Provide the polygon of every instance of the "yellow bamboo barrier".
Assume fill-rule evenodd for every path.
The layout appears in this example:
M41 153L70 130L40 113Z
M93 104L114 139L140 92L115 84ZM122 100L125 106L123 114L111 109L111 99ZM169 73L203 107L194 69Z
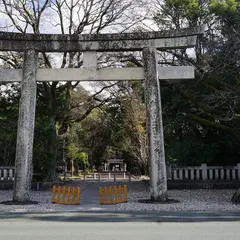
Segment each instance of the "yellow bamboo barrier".
M63 187L58 186L60 187L53 186L52 193L52 203L59 204L72 205L76 205L80 204L80 187L67 187L69 188Z
M107 205L123 203L128 201L127 188L127 187L125 184L124 186L104 187L105 188L100 187L99 189L100 203L102 205Z

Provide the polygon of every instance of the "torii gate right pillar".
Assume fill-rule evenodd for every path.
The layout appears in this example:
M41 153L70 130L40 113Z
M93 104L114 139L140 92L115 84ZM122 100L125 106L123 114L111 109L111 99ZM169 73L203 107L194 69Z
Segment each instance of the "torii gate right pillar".
M143 58L145 78L145 93L146 99L147 117L148 139L149 172L150 174L150 196L152 201L167 201L168 198L167 193L167 179L165 159L164 140L163 128L162 117L162 111L160 89L160 85L158 73L157 53L155 47L143 48Z

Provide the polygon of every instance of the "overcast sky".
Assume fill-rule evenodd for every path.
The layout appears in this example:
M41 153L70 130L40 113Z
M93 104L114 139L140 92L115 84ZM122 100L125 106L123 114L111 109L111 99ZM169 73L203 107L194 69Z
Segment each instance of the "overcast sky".
M57 12L52 9L53 8L49 8L44 11L40 24L40 29L41 33L56 34L61 34L61 29L59 25L59 18ZM144 17L151 17L148 11L147 7L146 2L149 3L149 1L143 0L137 0L136 5L124 14L118 22L128 23L128 27L137 19L135 18L141 16ZM11 21L9 17L5 15L2 11L4 11L4 6L0 4L0 31L18 32L18 30L13 26ZM142 24L138 24L131 27L133 28L128 28L127 31L131 31L133 29L145 27L143 28L148 28L148 30L157 30L156 26L154 26L150 21L146 19ZM118 24L113 26L108 27L103 30L102 33L109 33L123 31L123 24ZM58 68L61 64L61 53L55 53L51 55L54 60L52 63L54 67ZM63 15L66 16L64 20L65 29L67 29L69 25L69 21L67 16L69 16L69 12L67 8L63 11ZM82 85L89 90L92 90L91 83L86 82L82 82L81 85ZM76 12L73 16L74 21L79 22L79 18ZM121 0L121 5L129 1L131 2L134 0ZM23 27L25 24L24 22L18 21L18 24ZM32 33L31 27L27 27L27 32ZM85 32L89 31L86 28ZM67 1L70 3L72 0ZM43 3L44 1L39 0ZM86 1L88 0L83 0L83 2ZM83 11L82 9L79 11Z

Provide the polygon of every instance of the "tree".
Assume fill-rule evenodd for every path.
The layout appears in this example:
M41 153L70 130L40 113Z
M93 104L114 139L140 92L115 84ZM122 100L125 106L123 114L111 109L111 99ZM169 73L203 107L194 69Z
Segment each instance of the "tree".
M134 15L128 15L127 12L133 8L135 3L131 1L112 0L108 1L104 0L62 0L52 1L48 0L42 1L21 1L13 1L3 0L1 3L1 12L9 18L9 23L8 27L14 30L22 33L31 32L35 34L39 34L45 31L45 28L51 26L51 29L55 29L62 34L68 34L97 33L118 27L120 31L127 29L137 22L141 20L141 16L134 19ZM46 105L46 113L48 117L49 123L52 129L52 133L48 140L47 148L50 158L48 165L48 173L45 180L50 181L54 180L56 176L55 167L56 169L56 152L57 148L56 143L57 134L56 129L56 123L61 120L58 115L57 99L60 94L65 94L65 101L64 116L69 110L69 92L80 83L73 83L69 82L65 84L60 84L59 82L49 83L41 83L39 90ZM61 68L66 68L81 67L82 63L82 55L80 51L77 53L66 53L58 55L61 60L59 64ZM44 52L40 54L45 62L41 67L51 68L56 66L55 61L57 58ZM47 18L51 19L50 23L45 20Z
M128 83L128 88L130 87L131 91L121 102L123 118L123 124L126 134L129 138L130 142L125 147L129 154L133 155L136 160L136 164L139 168L139 172L147 176L148 170L147 138L146 119L146 109L145 104L142 100L141 91L142 86L141 83L132 81Z
M17 124L18 112L18 106L19 96L20 92L18 87L13 84L6 84L2 86L1 85L0 98L0 123L2 127L1 126L0 139L0 165L7 166L13 166L14 164L14 159L16 143Z
M188 0L184 1L173 0L159 1L154 1L157 10L154 15L154 19L161 28L169 29L173 28L177 29L182 27L195 26L199 24L206 23L208 27L204 37L198 39L198 43L194 51L189 51L181 50L160 52L161 58L160 63L162 66L167 65L194 65L196 68L196 80L192 82L183 81L161 81L164 113L165 132L167 153L169 158L173 160L178 156L177 162L181 164L192 164L196 158L196 162L207 161L212 163L221 161L224 165L224 152L228 151L228 160L231 155L233 165L239 155L236 141L239 142L239 117L238 119L239 91L238 83L239 75L239 57L238 53L239 43L239 39L238 35L239 29L239 11L237 7L237 1L209 1L205 0L197 1ZM212 155L207 151L210 143L213 150ZM178 143L173 144L174 139L178 139ZM194 151L202 154L193 155ZM182 155L176 154L181 152Z

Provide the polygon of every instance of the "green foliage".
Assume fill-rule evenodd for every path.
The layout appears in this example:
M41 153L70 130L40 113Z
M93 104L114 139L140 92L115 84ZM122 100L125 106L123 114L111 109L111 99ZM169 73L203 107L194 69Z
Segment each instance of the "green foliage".
M239 48L240 16L237 0L162 0L154 19L158 25L160 29L177 29L188 26L195 26L206 22L213 27L198 40L196 59L183 50L172 52L174 56L173 64L196 65L196 80L184 81L162 82L161 89L166 156L169 163L179 165L198 165L205 163L212 165L233 165L239 162L240 154L239 148L240 134L239 62L240 58ZM128 170L134 173L145 172L141 168L144 164L139 157L140 153L146 156L145 149L146 130L144 110L145 95L142 83L137 81L130 81L128 86L132 89L131 93L120 94L105 105L95 109L81 122L73 122L72 115L65 111L70 105L66 89L58 88L53 95L57 99L49 99L46 94L38 94L37 104L33 156L34 180L45 179L54 157L54 145L49 144L61 126L64 120L68 124L69 130L65 136L67 147L66 152L68 160L77 160L79 165L87 167L94 165L98 167L109 158L117 155L123 157L128 166ZM1 91L0 102L0 165L14 165L17 127L19 92L19 84ZM72 92L70 101L73 106L89 98L90 94L86 90L77 92ZM62 142L59 136L57 143L58 156L57 161L59 164L62 159ZM80 116L86 112L86 105L73 113ZM40 84L38 88L39 93L44 93L44 86ZM50 100L56 103L51 110L48 103ZM128 62L126 67L132 67L136 65ZM31 8L27 13L31 15ZM169 50L168 57L172 54ZM194 116L187 119L186 116Z
M155 22L157 23L160 29L173 29L177 28L178 29L182 27L190 26L199 24L202 18L208 15L209 9L207 4L203 4L201 1L195 0L165 0L160 3L159 4L159 9L162 9L156 13L154 17Z
M219 15L227 13L233 13L237 11L238 1L236 0L211 0L210 3L211 10L215 13Z
M199 4L197 0L166 0L165 3L167 6L167 7L171 8L180 12L180 11L183 12L183 16L191 16L191 15L196 13L198 9L199 5Z
M168 162L179 165L198 165L204 162L214 165L233 165L239 162L239 151L237 146L240 140L239 103L239 48L240 18L238 5L238 1L234 0L225 1L209 0L186 1L176 0L166 0L159 3L158 7L159 11L156 15L155 19L160 29L173 29L189 26L195 26L206 22L210 28L199 41L195 50L197 58L195 58L185 51L178 51L174 52L175 64L195 65L197 68L195 81L177 81L164 83L161 89L162 95L163 117L165 141L166 154Z
M16 146L17 128L18 111L18 107L15 103L11 103L10 105L4 100L6 99L1 99L0 102L0 122L1 126L0 131L0 165L5 166L14 166L15 164L15 150Z
M67 147L67 155L70 159L75 160L77 160L79 164L83 164L86 168L89 164L88 159L88 154L85 152L83 152L79 151L79 150L75 143L70 143Z
M51 160L54 156L46 150L48 145L48 139L52 136L54 129L52 125L50 124L48 119L46 116L42 115L41 111L37 111L39 112L36 112L35 125L34 139L33 156L33 169L34 171L33 180L37 181L41 181L47 176L49 165L51 161Z

